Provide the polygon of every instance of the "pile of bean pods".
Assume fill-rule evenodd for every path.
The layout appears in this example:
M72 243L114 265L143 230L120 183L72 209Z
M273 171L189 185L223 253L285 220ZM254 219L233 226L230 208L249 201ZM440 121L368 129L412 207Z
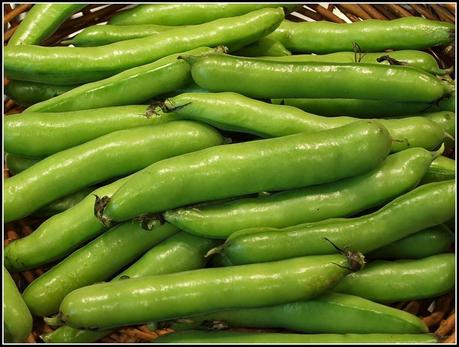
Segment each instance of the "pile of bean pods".
M395 302L436 298L455 289L455 87L451 68L441 68L427 49L454 43L455 25L414 16L391 20L365 20L351 24L287 21L284 16L298 5L260 4L143 4L114 15L106 24L87 27L61 46L40 45L85 4L34 4L4 49L5 94L27 108L21 113L3 117L5 160L12 177L4 179L4 222L14 222L33 215L44 221L28 236L9 242L4 248L4 327L7 342L23 342L31 334L34 316L55 328L40 339L52 343L96 342L119 328L139 324L173 330L153 342L307 343L433 343L445 338L431 333L422 318L394 307ZM18 289L10 274L43 267L49 268L25 288Z

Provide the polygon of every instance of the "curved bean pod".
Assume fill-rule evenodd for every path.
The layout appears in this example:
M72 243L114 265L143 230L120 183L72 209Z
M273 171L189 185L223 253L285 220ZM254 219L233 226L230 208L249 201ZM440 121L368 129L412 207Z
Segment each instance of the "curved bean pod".
M335 250L331 242L340 247L348 247L367 253L422 230L445 222L454 216L455 196L456 185L454 180L423 185L395 199L374 213L355 218L346 218L330 219L313 223L307 223L283 229L269 228L255 228L243 230L233 233L227 240L222 248L214 251L223 251L233 264L242 264L271 261L301 256L323 254L329 254Z
M338 334L353 333L359 334L378 333L404 334L413 333L428 333L428 328L422 320L410 313L380 304L355 296L336 293L329 293L307 301L302 301L267 307L225 310L201 315L188 317L169 322L164 322L166 326L170 326L174 331L194 329L220 329L229 327L258 328L279 328L302 333L334 333Z
M188 204L267 191L285 190L334 181L364 173L374 168L384 160L389 151L391 139L386 129L377 122L359 121L333 129L311 134L303 133L272 139L225 145L184 155L149 166L137 174L115 193L105 206L100 209L101 220L108 226L112 220L121 221L147 213L156 213Z
M397 301L416 300L436 297L446 293L454 288L455 278L455 255L450 253L431 256L416 260L407 260L385 261L381 260L375 261L367 265L365 269L355 276L352 274L348 277L346 277L333 289L338 292L355 295L375 301L379 302L388 303Z
M4 213L6 222L24 217L53 201L59 198L83 188L111 178L122 176L139 170L157 161L177 155L222 143L223 139L220 134L210 127L196 123L180 121L153 126L141 127L117 131L49 156L19 174L7 179L4 184Z
M61 303L59 317L67 325L77 328L96 328L101 329L125 325L162 320L229 308L234 308L267 306L312 298L321 294L334 285L350 271L340 266L346 266L349 261L344 255L333 255L305 257L270 263L196 270L188 271L174 274L160 275L92 285L75 290L66 296ZM90 306L81 303L92 301Z
M148 4L140 5L111 17L108 23L115 25L121 25L128 26L142 24L156 24L173 26L201 24L221 18L239 16L249 12L269 7L275 7L284 6L289 9L293 9L296 5L272 4L214 4L210 3L204 4Z
M37 45L54 33L64 21L86 6L86 4L58 4L51 3L47 4L35 4L28 12L26 16L22 21L8 42L8 46L27 45Z
M160 343L256 343L336 343L340 344L345 343L417 343L421 344L426 343L437 343L437 338L430 334L304 334L282 333L258 333L229 331L210 332L194 331L190 331L176 332L160 336L155 342Z
M448 180L455 179L455 171L456 167L455 164L455 160L444 156L440 156L433 160L430 166L422 180L421 183L427 183Z
M301 132L312 133L345 125L359 120L358 118L348 117L324 117L311 114L290 106L269 104L261 101L251 99L240 94L223 92L221 93L192 93L182 94L165 100L160 106L152 111L160 118L169 113L178 118L194 120L207 123L215 127L225 130L244 132L253 134L263 137L273 137L289 135ZM445 133L442 127L434 122L423 117L408 117L397 119L376 119L387 128L393 139L392 152L398 151L412 147L421 147L431 150L438 149L445 137Z
M39 316L47 316L57 312L62 299L69 293L75 289L108 279L119 270L139 257L146 251L166 238L178 232L177 228L168 224L157 227L150 231L145 231L137 222L129 221L110 230L76 251L32 282L24 291L23 297L27 305L33 314Z
M32 316L19 291L13 279L4 266L3 268L3 304L4 326L4 337L6 342L25 342L26 339L32 331L32 324L33 326Z
M182 232L178 232L152 248L127 269L115 277L112 281L128 278L133 278L179 272L197 269L204 267L206 260L204 256L209 249L216 244L215 241L197 237ZM113 330L99 331L81 330L72 328L68 326L62 326L50 333L44 335L42 338L46 343L83 343L94 342L111 333Z
M385 100L409 102L434 102L452 93L453 86L440 80L434 76L416 68L401 66L387 66L383 64L337 63L307 62L281 62L238 57L222 54L211 54L200 57L188 56L181 57L191 64L191 71L193 79L200 87L215 92L236 92L250 97L267 99L272 98L353 98Z
M6 151L23 156L38 157L45 157L119 130L164 123L174 119L174 116L157 117L150 119L146 116L147 106L139 105L110 107L68 112L58 112L52 113L32 112L4 117L4 146Z
M277 193L269 196L241 199L221 204L172 210L164 213L164 219L185 231L197 235L214 238L225 238L239 230L255 227L274 227L281 228L308 222L313 222L335 217L344 217L384 203L414 188L426 172L433 158L431 153L419 148L413 148L388 156L380 166L362 175L340 180L336 182L296 190Z
M434 227L426 229L394 242L388 245L375 250L367 254L366 257L370 259L417 259L447 252L454 241L454 234L444 225L439 225Z
M446 22L429 20L419 17L406 17L393 20L377 20L373 19L360 21L350 24L340 24L324 21L298 23L285 20L270 37L280 40L286 48L293 52L314 53L320 54L347 51L353 51L354 43L357 43L362 52L378 52L390 49L395 50L412 49L419 50L435 46L451 43L454 39L454 24Z
M224 45L234 50L253 42L273 31L280 23L284 17L284 11L280 8L266 8L236 17L218 19L214 21L198 25L193 28L179 28L171 30L152 36L124 41L97 47L54 47L22 46L6 47L4 51L4 67L5 75L8 79L23 80L56 84L71 84L95 81L108 77L130 68L150 63L168 55L204 46L213 46Z
M259 59L288 62L324 62L347 63L380 64L380 63L388 65L397 64L406 65L419 68L432 74L441 75L446 74L449 70L440 68L435 58L430 54L424 51L408 50L399 50L399 51L367 53L351 52L340 52L321 55L309 54L300 54L283 57L257 57Z
M266 37L264 37L252 44L242 48L232 53L237 56L255 57L266 56L270 57L281 56L290 56L291 52L286 49L280 42Z
M5 94L14 101L18 104L22 106L28 106L50 99L54 97L62 94L68 91L77 87L79 85L59 85L45 84L33 82L11 80L5 87Z
M455 112L443 111L441 112L436 112L428 113L421 115L435 122L443 128L445 132L450 136L445 139L446 148L454 148L455 144Z
M94 82L85 84L59 96L36 104L26 109L26 112L47 112L70 111L90 109L113 106L130 105L141 103L157 95L176 90L189 84L191 80L190 70L190 66L184 62L180 62L177 58L179 54L173 54L152 63L132 68L117 74L111 77ZM199 54L211 51L211 48L201 47L188 52Z

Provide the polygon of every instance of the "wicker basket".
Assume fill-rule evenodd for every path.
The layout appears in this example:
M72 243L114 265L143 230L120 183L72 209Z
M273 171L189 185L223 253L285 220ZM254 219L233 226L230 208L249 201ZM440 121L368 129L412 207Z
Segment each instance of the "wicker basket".
M455 23L455 4L411 4L407 5L391 4L331 4L326 7L318 4L307 4L298 9L294 13L287 15L287 19L294 21L313 21L325 20L340 23L359 21L363 19L377 19L386 20L409 16L420 16L425 18ZM397 303L393 306L419 316L427 325L432 333L435 333L444 343L455 343L455 300L454 291L446 295L433 299ZM112 16L130 6L126 4L109 5L105 4L93 4L87 6L64 23L54 35L45 41L42 45L51 46L58 45L78 31L88 26L107 21ZM99 341L102 342L121 343L144 342L151 342L160 335L172 332L170 329L151 331L146 325L121 328ZM33 4L4 4L4 46L7 42L27 12ZM34 218L25 219L9 223L4 226L4 245L15 239L26 236L36 229L43 220ZM428 50L438 61L442 68L453 66L455 61L453 46L446 47L437 47ZM52 264L45 267L19 273L13 273L12 275L21 291L31 282L50 268ZM27 341L32 343L41 341L39 335L50 332L54 330L41 319L36 318L34 322L34 329ZM9 98L4 99L4 114L19 113L24 109ZM9 177L9 172L5 164L4 177ZM5 79L4 86L9 82Z

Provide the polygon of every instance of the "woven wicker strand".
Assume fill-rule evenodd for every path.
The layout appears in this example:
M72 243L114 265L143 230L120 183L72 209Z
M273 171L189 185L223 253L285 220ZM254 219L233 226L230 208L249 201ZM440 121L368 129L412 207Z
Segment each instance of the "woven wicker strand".
M301 15L288 14L286 18L292 21L303 21L302 15L314 21L326 20L338 23L347 22L335 13L335 9L341 12L349 21L354 22L370 18L383 20L394 19L407 16L420 16L428 19L455 22L455 4L434 4L430 5L418 4L401 5L395 4L330 4L326 7L319 4L310 4L303 5L295 12ZM421 317L431 331L444 343L456 343L455 326L454 293L449 293L438 298L396 303L393 306ZM93 4L87 6L66 21L54 35L45 41L43 45L50 46L59 45L62 41L67 40L80 30L88 26L107 21L110 17L126 8L128 4ZM98 341L108 343L122 343L151 342L159 336L173 332L171 329L151 330L145 325L139 325L130 327L124 327ZM4 44L5 46L25 14L31 8L32 4L4 4ZM42 223L42 219L28 217L23 220L7 223L4 228L4 245L16 239L24 237L32 232ZM36 278L48 270L53 264L40 268L11 274L21 291ZM451 66L454 62L454 48L449 46L445 49L437 47L428 51L437 58L442 67ZM41 342L40 335L54 331L42 320L36 319L33 333L28 337L27 342L32 343ZM13 100L5 98L4 105L5 114L21 113L25 109L17 104ZM274 329L233 329L241 331L277 331ZM4 178L10 177L9 172L5 164ZM4 83L5 87L9 81L5 79Z

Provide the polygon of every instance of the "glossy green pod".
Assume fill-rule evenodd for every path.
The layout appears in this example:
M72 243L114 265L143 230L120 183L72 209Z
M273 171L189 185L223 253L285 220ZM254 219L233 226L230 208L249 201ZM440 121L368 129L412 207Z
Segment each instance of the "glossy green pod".
M242 264L271 261L301 256L323 254L329 254L335 251L333 244L341 248L357 249L363 253L367 253L422 230L445 222L453 217L455 212L455 194L456 186L454 180L425 184L393 200L380 209L370 214L354 218L334 218L312 223L307 223L282 229L276 228L253 228L239 231L232 234L221 249L215 249L223 252L233 264Z
M178 121L152 126L146 126L113 132L79 145L54 154L44 159L22 172L4 181L4 213L5 221L12 221L26 216L53 201L59 198L84 188L111 178L115 178L135 172L157 161L177 155L223 143L223 137L214 129L198 123Z
M440 156L433 160L429 168L423 178L421 183L427 183L448 180L455 179L455 171L456 167L455 164L455 160L444 156Z
M262 328L287 329L291 331L303 333L334 333L338 334L353 333L359 334L378 333L404 334L413 333L427 333L428 329L424 322L414 315L404 311L383 305L355 296L336 293L329 293L310 300L266 307L218 311L196 316L190 316L164 323L175 331L194 329L223 329L228 327L241 328Z
M172 274L160 275L92 285L74 290L65 297L60 306L59 318L68 325L77 328L95 328L99 329L169 319L189 315L230 308L254 307L267 306L308 299L318 296L333 286L350 271L345 267L349 261L344 255L333 255L304 257L269 263L217 268L211 268L188 271ZM89 301L92 305L85 305Z
M321 54L334 52L353 51L356 42L362 52L381 52L389 49L394 50L414 49L419 50L435 46L448 44L454 41L454 24L442 21L427 20L421 17L414 17L410 16L387 21L383 20L370 19L348 24L335 23L326 21L304 22L298 23L285 20L270 37L280 40L286 48L293 52L314 53Z
M273 333L226 331L211 332L195 331L190 331L176 332L160 336L155 342L160 343L207 343L211 344L220 343L225 343L229 344L238 343L242 344L247 343L269 343L292 344L304 343L317 344L322 343L341 344L345 343L349 344L388 343L409 343L413 344L437 343L437 338L430 334L304 334L282 333Z
M13 279L7 270L3 266L3 325L5 342L12 343L18 343L25 342L26 339L32 331L32 327L33 323L32 316L17 287Z
M299 54L282 57L261 57L258 59L263 59L276 61L293 62L326 62L349 63L378 64L384 64L388 65L397 64L406 65L419 68L432 74L443 75L447 73L448 69L441 69L433 55L423 51L409 50L397 50L399 51L366 53L352 52L340 52L320 55L312 54ZM389 63L390 60L392 64Z
M403 66L387 66L383 64L339 63L311 62L285 62L238 57L224 54L210 54L201 57L183 56L185 60L191 64L191 72L194 82L203 88L213 92L236 92L250 97L266 99L275 98L355 98L410 102L434 102L450 94L453 90L453 86L420 69Z
M136 259L149 249L166 238L178 232L177 228L169 224L155 227L149 231L144 230L138 222L129 221L113 228L73 253L69 256L33 281L24 291L23 297L27 305L33 314L39 316L48 316L58 311L59 306L63 298L74 289L109 279L115 273Z
M289 56L292 54L278 41L265 37L253 43L234 52L233 54L237 56L256 57L266 56L271 57L285 56Z
M29 106L47 100L64 93L78 86L79 85L59 85L45 84L33 82L11 80L5 87L5 94L16 103L22 106Z
M5 153L5 162L6 166L11 174L15 175L25 170L40 161L43 158L34 158L26 157L9 153Z
M447 252L454 241L454 234L444 225L439 225L418 232L380 248L373 251L367 254L365 258L372 259L417 259L427 257L438 254Z
M153 113L160 119L169 114L178 118L204 122L220 129L248 133L263 137L278 137L302 132L312 133L345 125L360 120L353 117L325 117L312 114L290 106L282 105L275 105L252 99L236 93L226 92L219 93L191 93L181 94L167 99L157 107L153 109ZM446 136L442 126L424 117L412 117L385 119L376 120L386 127L393 139L391 151L395 152L412 147L421 147L431 150L437 150Z
M201 4L183 3L181 4L142 4L123 12L117 14L110 18L108 24L128 26L142 24L154 24L174 26L183 25L192 25L201 24L221 18L239 16L249 12L269 7L275 7L284 6L292 10L296 5L272 4L223 4L213 3Z
M303 133L271 139L224 145L192 153L151 165L138 173L118 190L100 211L102 221L107 225L112 221L122 221L148 213L156 213L184 205L266 191L285 190L334 181L364 173L378 166L388 155L391 139L386 129L377 122L367 121L359 121L337 128L311 134Z
M417 300L437 297L446 293L454 288L455 280L455 255L452 253L446 253L415 260L403 260L389 261L379 260L369 263L366 268L357 274L352 274L341 281L333 290L337 292L355 295L375 301L385 303L389 303L399 301L404 301Z
M178 232L156 245L147 252L138 260L117 276L112 280L122 280L128 278L136 278L146 276L180 272L197 269L204 267L206 262L205 254L211 247L216 245L215 241L203 238L196 237L182 232ZM82 343L95 342L101 338L111 333L112 330L99 331L81 330L72 328L68 326L62 326L50 333L40 336L46 343Z
M132 105L128 106L107 107L88 110L65 112L44 113L40 112L30 112L9 116L4 119L4 146L6 151L19 155L34 157L45 157L58 152L81 144L112 132L119 130L164 123L173 120L173 115L169 116L150 118L146 116L148 106L140 105Z
M167 211L163 214L166 220L182 230L197 235L214 238L226 238L234 232L251 227L272 227L281 228L308 222L313 222L335 217L344 217L385 203L412 189L417 185L428 169L433 157L431 153L420 148L412 148L388 156L382 164L374 169L362 175L353 177L322 185L318 185L301 189L276 193L266 196L242 199L208 206L184 208Z
M455 148L455 126L456 120L455 113L448 111L442 111L440 112L434 112L422 114L425 117L435 122L443 128L448 135L445 139L445 144L446 148Z
M194 26L193 29L179 27L153 36L117 42L107 45L96 47L44 47L27 45L8 47L4 48L4 67L5 77L9 79L22 80L55 84L74 84L95 81L111 76L128 69L150 63L169 55L205 46L212 47L225 44L232 51L256 41L275 30L285 16L282 8L265 8L236 17L218 19L214 21Z
M53 112L83 110L113 106L132 105L142 103L150 99L159 94L170 92L188 85L191 81L190 69L189 65L176 59L180 54L173 54L160 59L152 63L128 69L108 78L103 79L95 82L85 84L59 96L34 105L25 110L28 112ZM211 48L201 47L188 52L199 54L211 51Z
M54 33L64 21L86 6L86 4L63 4L45 3L43 4L34 4L25 17L21 22L8 42L8 46L25 45L37 45Z

